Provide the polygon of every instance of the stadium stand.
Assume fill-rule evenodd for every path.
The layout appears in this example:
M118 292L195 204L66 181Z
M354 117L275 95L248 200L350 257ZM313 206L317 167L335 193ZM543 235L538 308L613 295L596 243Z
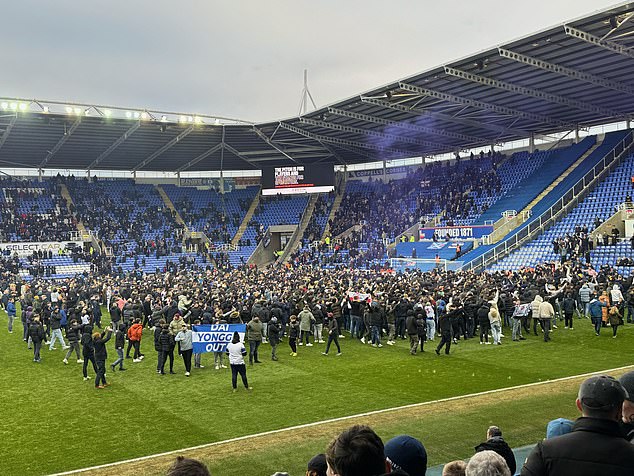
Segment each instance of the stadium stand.
M589 232L593 231L597 223L597 217L601 223L614 212L616 207L623 203L626 197L632 191L631 178L634 174L634 157L630 156L626 159L577 206L564 218L538 237L512 253L488 269L492 271L505 270L516 270L522 267L532 267L545 262L559 261L560 255L554 252L553 242L556 238L574 233L575 227L588 227ZM599 246L590 253L592 266L597 269L606 264L615 264L619 258L634 258L634 251L628 243L620 243L615 246ZM618 267L619 272L626 276L631 275L631 267Z

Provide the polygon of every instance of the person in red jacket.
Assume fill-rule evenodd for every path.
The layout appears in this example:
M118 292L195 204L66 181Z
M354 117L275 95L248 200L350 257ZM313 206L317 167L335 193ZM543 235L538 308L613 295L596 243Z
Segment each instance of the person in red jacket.
M137 363L143 361L143 356L140 351L140 344L142 336L143 327L139 318L137 318L132 325L128 330L128 340L132 343L134 350L133 362Z

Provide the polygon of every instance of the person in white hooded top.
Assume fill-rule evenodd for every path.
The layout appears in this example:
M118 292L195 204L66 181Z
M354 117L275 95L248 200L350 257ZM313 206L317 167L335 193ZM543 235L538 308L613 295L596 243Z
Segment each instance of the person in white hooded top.
M229 357L229 360L232 372L232 388L235 393L237 389L237 375L240 374L244 387L248 390L252 389L248 383L244 358L247 354L246 348L240 339L238 332L234 332L232 342L226 346L226 353Z

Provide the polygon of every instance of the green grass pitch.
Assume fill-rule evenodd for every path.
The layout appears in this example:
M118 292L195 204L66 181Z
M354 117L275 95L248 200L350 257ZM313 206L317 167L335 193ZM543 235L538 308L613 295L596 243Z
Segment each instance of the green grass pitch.
M32 354L21 339L22 325L17 321L13 335L6 332L6 313L0 319L0 385L2 401L0 475L35 475L52 473L117 461L312 422L375 410L483 391L633 364L634 326L620 327L618 339L611 338L611 329L604 329L601 337L596 337L588 320L575 320L575 330L558 329L553 334L549 344L534 336L521 343L510 342L510 329L501 346L480 346L476 339L453 346L451 356L437 356L429 342L423 355L409 356L406 341L378 349L347 338L341 340L343 356L321 356L324 344L299 348L298 357L292 359L286 340L279 349L280 362L271 362L269 345L261 346L261 364L247 369L253 392L231 392L229 370L214 370L211 354L203 356L204 369L194 369L190 378L185 378L182 360L176 355L175 375L156 375L156 357L150 332L145 332L141 347L147 358L139 364L126 360L127 372L107 372L110 388L95 391L93 380L83 382L80 365L73 358L67 366L62 363L63 353L43 347L41 364L32 363ZM537 401L522 399L492 408L449 411L444 417L429 415L424 428L414 419L382 423L377 429L384 439L403 432L419 437L426 443L431 465L472 455L472 447L483 438L487 421L505 426L512 447L533 443L543 436L546 421L559 416L575 417L574 393L554 394ZM244 455L230 467L222 458L208 460L213 475L243 474L264 475L285 469L293 475L303 473L306 460L323 449L332 435L298 441L294 448L270 448L264 453L244 442ZM112 362L116 355L111 341L108 362Z

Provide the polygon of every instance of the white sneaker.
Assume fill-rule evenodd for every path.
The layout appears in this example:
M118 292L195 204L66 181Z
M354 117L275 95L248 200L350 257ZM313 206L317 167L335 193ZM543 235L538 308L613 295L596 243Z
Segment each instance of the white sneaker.
M79 364L84 363L84 360L82 359L77 359L77 363Z
M65 346L62 346L62 349L66 350L70 348L71 347L67 345L63 345Z
M297 344L300 346L303 346L303 343L301 342Z
M309 343L306 344L307 347L312 346L313 346L313 344L309 342Z
M190 372L185 372L185 376L189 377L190 376Z
M197 368L201 368L201 369L206 367L202 365L198 365L200 366Z
M365 339L363 336L360 340L361 343L364 344L365 344Z
M223 364L222 366L221 364L221 368L225 369L228 368L227 366Z
M219 365L215 365L215 370L219 370L220 366L219 368Z
M394 345L394 342L392 341L387 341L387 345Z
M145 359L144 358L144 355L142 355L138 358L141 360Z
M323 340L319 340L319 342L320 344L326 342Z
M63 362L64 364L68 364L68 360L65 358L64 357Z
M90 378L88 375L87 377L83 377L83 380L86 381L90 379Z
M383 346L383 345L379 343L378 346L378 348L382 348Z
M136 363L142 362L142 359L133 359L133 362Z

